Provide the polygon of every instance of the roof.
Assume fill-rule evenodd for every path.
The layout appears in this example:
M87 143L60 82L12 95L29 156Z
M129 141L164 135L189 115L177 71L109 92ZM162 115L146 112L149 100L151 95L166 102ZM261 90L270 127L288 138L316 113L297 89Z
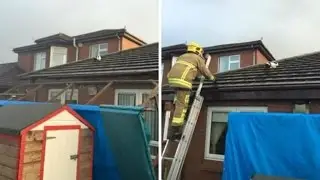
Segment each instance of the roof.
M109 76L130 75L137 74L154 72L158 72L158 43L154 43L143 46L113 53L101 57L103 58L99 61L94 58L87 59L79 61L66 64L24 74L21 75L22 78L45 77L51 78L60 77L65 77L96 76L103 76L107 75Z
M314 87L320 87L320 52L316 52L292 57L276 61L279 64L277 68L269 68L264 64L255 65L244 68L226 72L216 74L217 81L214 83L206 81L203 87L204 90L230 91L251 90L285 89L301 88ZM167 86L162 89L166 92L171 91ZM196 88L198 83L195 83L194 86Z
M18 75L22 73L24 73L24 71L19 67L17 62L12 62L10 63L6 63L0 64L0 87L4 87L2 86L8 87L13 86L19 83Z
M46 48L54 44L68 44L72 46L73 42L74 37L78 43L82 43L90 41L96 41L108 38L112 38L120 36L122 37L123 36L138 44L139 45L144 45L147 43L146 42L128 32L126 29L122 28L123 29L106 29L87 33L74 36L70 36L63 33L59 33L45 37L35 40L35 44L19 47L13 49L14 53L24 52Z
M9 62L11 63L6 63L0 64L0 76L14 68L18 66L18 63L16 62Z
M266 47L261 40L255 40L257 41L252 41L237 43L225 44L213 46L205 47L204 48L205 53L209 53L212 54L217 53L221 53L233 51L239 51L256 48L254 49L259 49L262 54L267 57L268 60L275 60L275 59L271 53ZM169 54L181 54L185 52L186 52L186 45L184 44L176 44L178 45L173 45L165 47L162 48L162 52L163 56L165 56Z
M40 103L42 104L24 104L6 105L1 107L0 110L1 121L0 122L0 133L2 134L15 135L19 135L21 130L33 124L42 119L48 115L54 112L62 107L62 105L58 104L46 104Z

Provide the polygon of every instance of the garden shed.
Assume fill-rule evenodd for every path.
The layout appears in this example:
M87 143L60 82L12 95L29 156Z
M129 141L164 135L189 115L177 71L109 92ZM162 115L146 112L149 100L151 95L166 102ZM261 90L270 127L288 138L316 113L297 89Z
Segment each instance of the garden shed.
M86 120L81 117L67 105L53 104L42 104L23 104L7 105L0 108L0 179L35 180L55 180L59 179L78 180L92 180L93 133L94 129Z

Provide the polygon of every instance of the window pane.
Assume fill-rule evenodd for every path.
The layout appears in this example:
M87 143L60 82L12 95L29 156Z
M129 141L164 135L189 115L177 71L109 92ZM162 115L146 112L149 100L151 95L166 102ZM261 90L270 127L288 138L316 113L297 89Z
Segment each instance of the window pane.
M228 71L229 65L229 57L227 56L223 56L225 57L220 57L219 64L219 71L221 72Z
M36 53L34 56L34 70L38 70L43 69L45 68L46 58L46 53Z
M240 63L230 63L230 69L228 70L235 70L240 68Z
M102 44L101 43L99 49L102 50L107 50L108 48L108 44L106 43Z
M213 112L212 115L211 131L210 142L209 153L211 154L215 154L224 155L225 149L225 144L227 129L227 119L228 113L226 112Z
M52 56L51 63L51 67L64 64L66 56L66 55L58 53L53 53Z
M158 141L158 115L157 111L153 110L147 110L143 112L143 116L147 126L148 126L149 131L150 129L151 140L156 141Z
M235 62L236 61L240 61L240 56L236 55L234 56L230 56L230 61Z
M309 113L309 106L306 104L295 104L294 107L293 112L296 113Z
M224 155L225 151L225 145L227 129L227 123L221 122L212 122L211 129L210 145L209 149L209 153L211 154L215 154Z
M50 90L49 93L49 100L53 99L60 91L61 90ZM59 96L55 98L56 99L51 102L55 103L61 103L61 99L63 94Z
M78 102L78 90L76 89L74 89L71 100L70 99L71 94L71 90L68 90L65 94L65 99L67 104L77 104Z
M99 45L93 45L91 46L90 47L90 57L96 57L98 55L99 51Z
M136 104L136 94L134 93L119 93L118 96L118 105L129 106L135 106Z

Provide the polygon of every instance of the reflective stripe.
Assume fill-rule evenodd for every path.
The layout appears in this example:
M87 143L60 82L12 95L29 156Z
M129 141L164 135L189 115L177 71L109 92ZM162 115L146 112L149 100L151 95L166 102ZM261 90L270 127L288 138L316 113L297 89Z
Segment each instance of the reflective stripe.
M177 61L176 63L185 65L191 68L196 69L196 66L188 62L183 61L179 60L181 61Z
M185 104L187 108L188 106L190 95L186 95L185 100Z
M179 118L173 117L172 121L172 125L174 126L177 125L175 126L179 126L183 125L184 119L183 118Z
M183 73L181 77L181 79L185 79L185 78L189 72L191 68L189 67L187 67Z
M176 78L169 78L168 81L169 84L175 84L180 85L186 88L191 89L192 89L192 83L189 82L182 79Z

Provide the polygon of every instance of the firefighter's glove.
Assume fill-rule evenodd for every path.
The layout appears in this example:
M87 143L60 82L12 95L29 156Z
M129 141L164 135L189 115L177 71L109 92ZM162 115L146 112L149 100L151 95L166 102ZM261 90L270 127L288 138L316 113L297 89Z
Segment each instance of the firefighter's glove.
M200 76L199 79L200 81L204 81L205 79L205 77L204 76Z
M211 81L215 82L216 80L214 76L212 76L208 79Z
M203 76L198 76L197 75L196 80L201 81L205 80L205 77Z

